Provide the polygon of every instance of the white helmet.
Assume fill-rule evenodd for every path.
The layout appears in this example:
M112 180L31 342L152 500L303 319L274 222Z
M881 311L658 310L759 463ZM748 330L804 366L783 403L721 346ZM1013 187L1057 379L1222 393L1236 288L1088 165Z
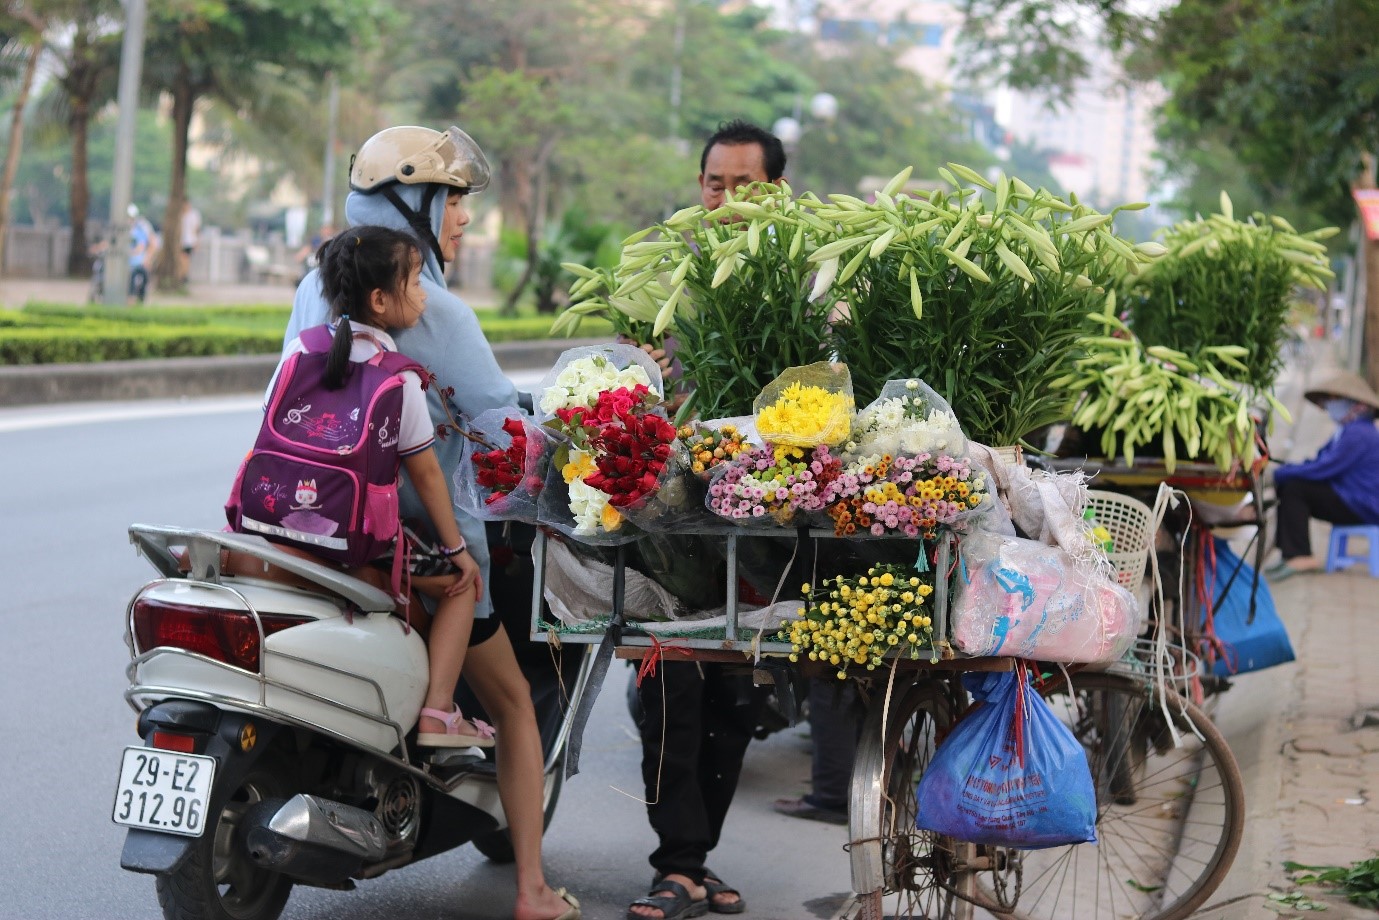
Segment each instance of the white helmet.
M451 126L444 132L417 126L397 126L378 132L363 144L350 165L350 188L361 193L375 192L393 183L413 184L437 184L466 190L472 193L482 191L490 182L490 167L478 144L458 127Z

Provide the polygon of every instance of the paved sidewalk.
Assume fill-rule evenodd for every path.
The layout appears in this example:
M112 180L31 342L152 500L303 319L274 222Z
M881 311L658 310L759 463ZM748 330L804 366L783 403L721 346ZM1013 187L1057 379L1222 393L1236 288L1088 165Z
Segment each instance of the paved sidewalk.
M1353 906L1324 887L1295 885L1284 868L1285 862L1344 866L1379 855L1379 671L1373 656L1379 645L1379 583L1362 568L1342 573L1298 576L1272 586L1275 603L1290 633L1297 659L1294 663L1236 678L1232 690L1213 701L1213 717L1229 741L1246 780L1247 820L1242 847L1230 874L1197 917L1218 920L1315 916L1286 904L1269 901L1269 894L1299 894L1322 906L1333 920L1376 917L1376 912ZM1313 368L1296 370L1280 386L1282 397L1295 415L1294 425L1273 435L1274 450L1285 460L1307 459L1330 435L1333 427L1320 410L1304 405L1300 393L1334 367L1324 345L1315 344ZM1325 554L1330 525L1314 523L1311 534L1315 553Z

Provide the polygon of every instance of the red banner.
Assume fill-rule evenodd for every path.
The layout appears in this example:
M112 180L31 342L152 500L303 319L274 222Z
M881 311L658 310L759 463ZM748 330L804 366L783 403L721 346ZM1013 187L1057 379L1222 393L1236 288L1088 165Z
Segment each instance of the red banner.
M1353 189L1353 194L1365 225L1366 234L1369 240L1379 240L1379 189Z

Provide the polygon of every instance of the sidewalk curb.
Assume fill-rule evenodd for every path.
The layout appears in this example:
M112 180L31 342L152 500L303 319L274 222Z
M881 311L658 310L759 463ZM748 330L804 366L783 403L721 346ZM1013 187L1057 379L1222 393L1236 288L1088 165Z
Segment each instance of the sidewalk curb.
M262 392L279 360L276 354L180 358L167 358L73 364L27 365L0 368L0 408L75 402L211 396ZM602 344L606 339L588 338L581 339L498 342L491 347L504 373L549 368L564 350L581 345Z

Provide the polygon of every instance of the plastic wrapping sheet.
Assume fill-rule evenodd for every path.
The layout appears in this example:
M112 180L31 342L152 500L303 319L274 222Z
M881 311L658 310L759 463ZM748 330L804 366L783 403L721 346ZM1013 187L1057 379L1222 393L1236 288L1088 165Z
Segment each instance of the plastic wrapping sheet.
M534 524L537 519L537 504L558 439L554 433L534 423L528 416L511 406L484 411L469 423L467 431L493 446L487 447L466 438L460 463L453 476L455 506L466 514L484 520L514 520ZM481 469L475 462L476 456L489 453L493 449L509 452L515 437L508 429L520 424L526 447L519 456L508 458L521 465L521 479L506 494L480 483Z
M1060 548L1025 539L978 531L962 538L958 584L951 611L953 643L962 653L975 656L1005 656L1061 662L1106 663L1118 660L1128 650L1139 630L1139 604L1132 594L1096 570L1081 566Z
M756 432L767 444L813 447L823 444L834 446L846 441L850 432L854 401L850 372L846 364L835 362L817 362L813 364L789 368L763 388L753 405Z
M848 450L850 456L941 454L956 458L965 456L967 441L957 417L948 403L923 381L917 378L888 380L877 399L856 414Z
M574 348L564 351L536 389L537 421L544 423L554 418L557 409L592 405L598 392L625 386L630 389L638 383L644 384L660 398L665 394L660 369L647 353L634 346L622 344L601 344Z

